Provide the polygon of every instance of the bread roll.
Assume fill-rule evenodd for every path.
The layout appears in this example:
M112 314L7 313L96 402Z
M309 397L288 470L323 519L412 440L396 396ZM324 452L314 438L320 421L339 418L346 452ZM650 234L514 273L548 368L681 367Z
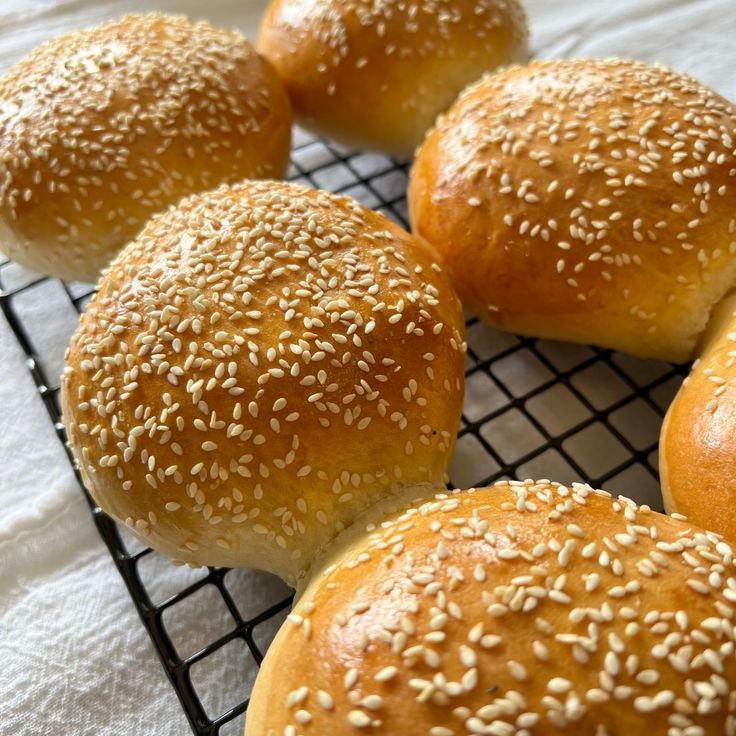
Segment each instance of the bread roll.
M142 542L179 560L198 565L253 566L272 571L294 584L319 550L375 500L415 485L443 483L460 416L464 359L463 318L459 303L433 252L390 221L351 200L287 183L252 182L185 199L179 206L153 219L102 275L98 293L87 306L69 348L61 386L64 423L85 484L104 511L127 524Z
M429 134L417 154L409 185L409 210L414 231L440 249L465 304L491 325L521 334L595 344L646 357L679 360L690 358L712 308L736 282L736 107L692 78L660 67L612 58L537 62L491 75L469 88Z
M732 548L717 536L579 484L568 488L545 481L504 482L490 488L420 498L397 512L377 511L362 518L362 530L339 540L324 568L315 575L267 653L248 707L246 736L341 736L345 734L551 736L565 733L598 736L733 734L736 727L736 658L734 654L734 611L736 588Z
M527 61L527 20L519 0L432 0L423 4L386 2L363 3L357 0L272 0L263 19L257 46L270 59L286 83L299 122L307 128L347 145L378 150L408 158L438 114L447 109L461 90L480 75L501 65Z
M48 41L10 69L0 81L0 246L10 258L33 270L68 279L94 281L116 252L140 230L150 215L178 201L184 195L248 177L263 178L280 177L284 173L290 145L291 112L287 94L272 68L239 33L223 31L204 22L193 23L183 17L150 14L130 15L95 28L68 33Z
M736 296L732 295L722 303L712 319L702 356L696 363L668 410L660 435L659 466L665 505L668 510L686 514L693 522L716 530L730 540L736 539Z

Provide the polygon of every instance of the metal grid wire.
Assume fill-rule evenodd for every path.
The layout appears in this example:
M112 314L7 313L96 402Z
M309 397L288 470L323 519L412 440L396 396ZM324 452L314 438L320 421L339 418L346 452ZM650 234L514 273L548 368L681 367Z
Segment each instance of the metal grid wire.
M504 477L549 478L563 482L581 479L659 508L661 504L657 479L657 438L662 416L682 380L685 368L635 359L605 350L512 336L494 331L472 318L468 320L468 344L466 398L456 453L449 471L451 484L460 487L485 484ZM95 521L196 735L241 734L247 699L258 666L292 599L288 590L266 574L214 568L172 568L160 555L144 548L87 498ZM58 400L58 382L63 356L49 349L51 334L72 332L78 313L93 291L89 286L39 278L6 261L0 264L0 306L27 358L27 364L62 443L64 439ZM317 187L348 194L406 226L406 166L380 155L351 152L296 131L289 178ZM235 670L244 686L231 693L222 693L222 673ZM40 299L49 306L40 318L27 308Z

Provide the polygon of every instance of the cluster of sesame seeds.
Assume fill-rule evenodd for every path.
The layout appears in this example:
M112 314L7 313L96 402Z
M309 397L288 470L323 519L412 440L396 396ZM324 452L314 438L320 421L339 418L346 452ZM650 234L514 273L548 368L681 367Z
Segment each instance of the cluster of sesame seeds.
M364 536L346 546L343 556L310 584L273 648L270 665L282 674L278 659L300 651L300 667L290 669L287 681L271 683L269 715L264 725L276 734L342 733L348 725L369 733L411 733L444 736L479 734L518 736L556 732L605 734L638 733L654 718L670 736L699 736L736 733L736 582L733 549L718 535L691 528L683 518L669 518L580 484L567 487L545 481L508 481L487 489L439 494L368 525Z
M220 30L207 23L154 13L142 16L130 15L91 29L71 32L47 41L10 69L0 81L0 206L5 220L30 250L48 243L49 253L35 253L39 265L46 258L68 272L71 259L83 274L96 274L125 242L137 233L150 215L177 201L183 195L247 176L279 176L287 155L290 137L290 114L285 92L241 34ZM271 160L254 141L267 134L281 139L276 160ZM271 113L284 115L283 124L274 123ZM12 256L24 262L22 251ZM273 131L261 130L267 122Z
M492 31L513 19L511 25L515 33L526 35L526 19L521 5L515 0L402 0L395 2L388 0L337 0L329 3L315 3L311 13L300 13L300 23L314 26L315 39L322 50L317 72L328 77L328 71L350 60L356 69L366 68L373 59L355 54L353 46L368 48L377 38L382 48L377 51L385 56L404 60L413 57L452 57L459 51L448 43L456 28L471 31L477 39L486 41L489 52L493 47ZM304 35L304 29L297 27L291 43L296 47ZM335 94L335 85L332 81L327 94ZM283 5L288 6L291 0L282 0ZM284 12L287 22L294 21Z
M429 181L430 197L440 207L448 196L461 196L470 210L459 209L459 217L481 218L479 236L483 242L499 243L511 259L533 252L544 275L545 292L568 300L571 311L600 308L623 313L633 334L654 334L669 322L664 313L679 305L683 334L693 327L691 311L696 313L696 331L704 328L708 310L736 280L736 107L691 78L662 67L614 59L540 61L492 75L468 89L432 134L438 148L428 147L428 156L440 156L442 180ZM482 305L491 322L514 312L512 300L504 299L504 284L494 283L492 303ZM481 274L485 292L491 274ZM472 274L460 273L459 279L472 282ZM457 225L448 221L448 232Z
M259 35L259 47L276 66L289 87L293 80L295 105L305 123L352 141L364 137L371 146L390 147L408 155L440 112L444 111L463 87L487 70L526 59L528 30L525 14L519 0L335 0L304 3L293 0L281 0L272 6ZM364 118L366 94L382 112L377 115L394 130L372 130ZM340 108L332 113L330 101Z
M253 182L191 198L153 221L110 265L72 340L62 384L69 439L99 503L150 543L182 559L274 568L290 581L315 552L376 497L409 483L441 483L453 444L461 406L464 352L462 312L448 281L427 250L397 226L351 200L291 184Z
M710 390L704 408L706 414L715 415L721 407L721 401L724 396L729 397L733 391L733 387L736 380L736 312L731 315L727 328L709 348L699 361L695 363L692 373L687 378L682 391L687 391L686 386L693 381L693 373L697 372L705 378L705 384Z

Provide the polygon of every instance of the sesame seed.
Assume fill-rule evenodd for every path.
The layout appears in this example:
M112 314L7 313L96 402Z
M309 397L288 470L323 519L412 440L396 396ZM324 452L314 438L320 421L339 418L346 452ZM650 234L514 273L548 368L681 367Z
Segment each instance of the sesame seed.
M348 713L347 719L349 724L352 726L360 728L364 728L371 725L371 718L360 710L353 710Z

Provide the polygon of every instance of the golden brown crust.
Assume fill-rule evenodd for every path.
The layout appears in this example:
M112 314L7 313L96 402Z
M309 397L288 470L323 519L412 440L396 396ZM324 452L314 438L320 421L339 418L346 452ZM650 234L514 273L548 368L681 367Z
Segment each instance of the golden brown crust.
M736 665L733 622L736 587L732 549L716 535L580 485L565 488L545 481L505 482L486 489L425 497L395 514L363 516L364 534L343 545L341 559L313 580L268 651L249 703L246 736L335 736L339 734L549 736L567 733L602 736L696 734L712 736L734 732Z
M717 531L730 540L736 539L736 314L732 297L711 320L720 323L668 410L661 430L659 455L662 490L667 510L687 515L694 523Z
M642 356L681 360L690 357L712 307L736 281L736 108L691 78L662 67L615 59L539 61L487 77L466 91L426 138L417 155L409 185L409 208L414 232L434 244L444 256L465 304L491 325L518 333L598 344Z
M257 48L270 59L286 83L299 121L308 128L346 144L408 157L440 112L446 110L461 90L485 72L505 64L526 62L528 33L525 14L518 0L425 0L421 3L398 3L386 0L367 3L360 0L272 0L262 23Z
M0 81L0 243L10 257L29 268L68 279L95 280L100 271L127 241L137 234L151 214L161 211L187 194L247 178L274 178L284 174L290 146L291 112L287 94L271 65L239 34L177 16L130 15L94 28L65 34L44 43L9 70Z
M86 308L70 346L62 382L63 414L70 442L89 490L104 510L127 524L145 543L192 564L262 567L294 583L317 552L371 502L411 484L442 483L460 418L464 356L463 321L459 303L433 252L386 218L349 199L287 183L249 182L191 198L152 221L103 274L99 291Z

